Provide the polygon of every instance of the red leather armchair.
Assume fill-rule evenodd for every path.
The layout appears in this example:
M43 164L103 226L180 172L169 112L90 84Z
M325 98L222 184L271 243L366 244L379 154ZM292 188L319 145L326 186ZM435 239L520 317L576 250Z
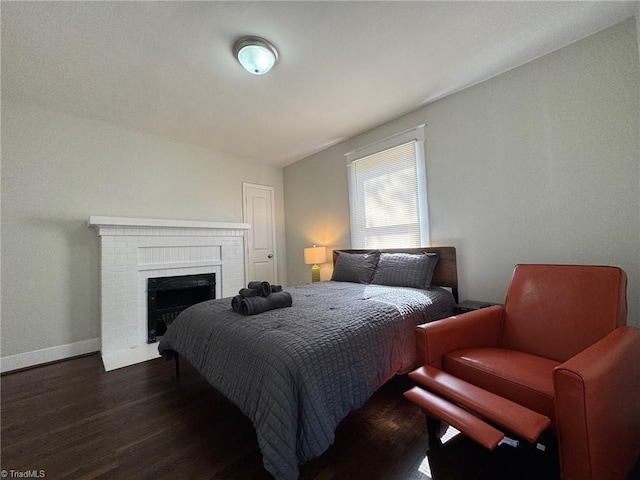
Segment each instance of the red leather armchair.
M516 265L504 306L494 306L419 326L416 330L419 363L423 365L408 375L419 385L404 393L406 397L421 407L428 415L445 421L488 448L494 448L504 436L503 431L533 443L544 430L557 433L562 480L607 480L624 479L640 455L640 329L626 326L626 274L617 267L562 265Z

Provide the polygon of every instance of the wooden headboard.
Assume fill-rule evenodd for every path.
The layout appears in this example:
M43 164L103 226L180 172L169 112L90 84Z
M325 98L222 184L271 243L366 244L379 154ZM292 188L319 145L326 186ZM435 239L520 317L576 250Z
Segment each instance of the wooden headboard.
M447 287L451 288L456 302L458 302L458 284L457 271L456 248L450 247L428 247L410 248L380 249L381 253L409 253L413 254L430 253L436 253L438 256L438 261L435 268L432 280L432 285ZM342 249L333 251L333 260L334 266L340 251L348 253L365 253L371 251L371 249Z

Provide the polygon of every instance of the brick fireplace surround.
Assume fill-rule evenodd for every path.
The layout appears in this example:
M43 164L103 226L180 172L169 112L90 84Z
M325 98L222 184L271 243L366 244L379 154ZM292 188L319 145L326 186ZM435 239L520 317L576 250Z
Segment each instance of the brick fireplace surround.
M147 278L208 273L216 273L216 298L231 296L245 285L245 232L251 227L247 224L194 221L91 216L89 220L89 226L95 228L100 239L101 271L101 352L104 365L107 371L159 357L156 344L147 344Z

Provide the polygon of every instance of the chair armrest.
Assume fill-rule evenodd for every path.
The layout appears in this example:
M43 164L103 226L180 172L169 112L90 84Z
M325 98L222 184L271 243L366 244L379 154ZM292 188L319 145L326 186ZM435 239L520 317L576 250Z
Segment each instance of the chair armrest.
M465 348L480 347L494 347L498 345L504 317L504 306L492 306L443 319L417 326L415 330L416 336L417 361L420 366L426 364L442 370L442 363L443 355L449 352Z
M597 342L554 369L555 409L560 451L561 468L563 480L582 479L624 479L640 454L640 360L640 329L633 327L619 327Z

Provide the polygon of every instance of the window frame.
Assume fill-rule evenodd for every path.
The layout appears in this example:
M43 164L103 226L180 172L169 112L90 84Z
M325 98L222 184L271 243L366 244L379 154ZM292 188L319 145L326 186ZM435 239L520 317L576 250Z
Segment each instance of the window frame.
M420 237L420 247L430 246L430 233L425 152L425 124L422 124L351 151L345 154L347 162L350 224L351 232L351 248L366 248L363 244L359 244L356 232L354 214L356 210L354 188L354 173L353 163L371 155L377 154L404 144L413 142L415 151L417 189L417 202Z

